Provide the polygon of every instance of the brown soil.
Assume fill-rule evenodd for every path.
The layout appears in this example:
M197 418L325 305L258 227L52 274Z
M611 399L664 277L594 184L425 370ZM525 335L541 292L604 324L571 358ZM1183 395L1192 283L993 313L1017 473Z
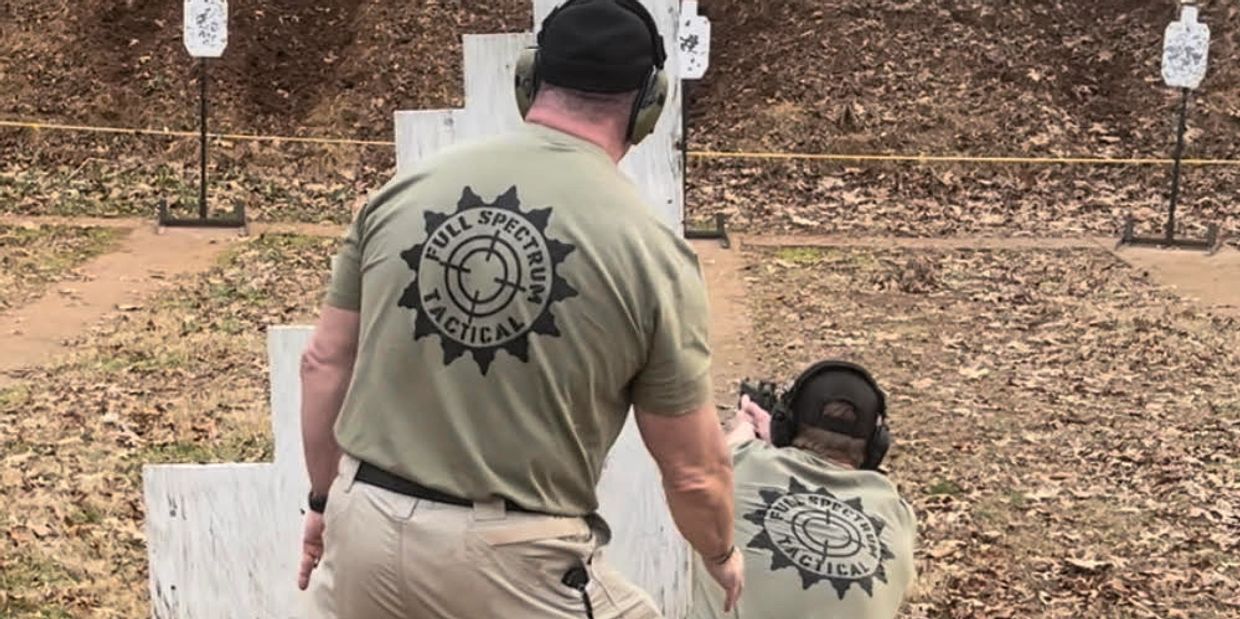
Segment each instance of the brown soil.
M0 387L23 375L23 369L48 361L51 356L64 352L94 325L109 319L119 312L129 312L139 309L145 297L179 277L207 269L236 233L181 230L170 230L159 234L147 226L132 230L118 249L81 267L79 280L64 282L35 302L0 315L0 349L6 351L0 363Z
M1176 99L1157 79L1161 33L1175 11L1170 0L1074 2L849 0L704 1L717 33L711 70L691 96L692 147L799 151L1134 156L1166 156L1173 147ZM257 6L234 4L231 48L215 70L213 126L225 131L390 138L392 111L459 104L461 33L526 30L530 4L523 0L477 3L449 0L402 4L337 1L309 5L285 0ZM689 174L691 217L726 213L736 226L755 232L789 231L931 236L970 234L1053 236L1114 233L1129 212L1153 226L1165 206L1167 170L1161 167L943 166L694 160ZM195 127L195 68L180 46L179 5L152 1L11 0L0 4L0 116L128 126ZM13 213L148 214L160 197L186 204L194 183L193 140L37 134L7 129L0 132L0 204ZM341 222L356 199L380 185L393 167L390 149L222 145L211 165L224 201L244 202L261 220ZM1240 8L1231 3L1204 2L1202 17L1214 30L1210 74L1193 101L1188 156L1228 158L1240 155L1233 137L1240 126ZM1215 221L1233 236L1240 235L1240 216L1230 199L1240 175L1236 169L1192 168L1185 174L1183 220L1191 232Z
M919 521L918 586L903 615L910 619L996 617L1233 617L1240 590L1234 558L1239 538L1240 476L1234 444L1240 436L1240 387L1231 377L1238 358L1236 320L1191 306L1102 248L1002 249L825 247L752 249L753 272L747 280L757 336L752 356L766 374L785 379L824 356L855 359L873 370L890 394L895 445L887 468L917 512Z
M753 373L756 368L751 357L754 341L744 277L750 267L744 253L736 245L727 250L715 241L696 241L693 246L699 257L709 294L713 382L715 390L715 400L725 418L729 417L737 399L739 381L747 377L756 378Z
M1216 314L1240 317L1240 252L1232 248L1225 248L1215 255L1191 251L1170 251L1151 248L1124 247L1115 252L1119 258L1133 267L1142 270L1162 285L1190 301L1206 305Z

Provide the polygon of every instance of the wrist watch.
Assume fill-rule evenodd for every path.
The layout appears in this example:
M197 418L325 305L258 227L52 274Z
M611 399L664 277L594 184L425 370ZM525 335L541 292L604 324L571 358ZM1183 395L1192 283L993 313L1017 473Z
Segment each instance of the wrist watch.
M317 496L311 491L308 497L308 506L311 511L321 515L325 510L328 498L327 495Z

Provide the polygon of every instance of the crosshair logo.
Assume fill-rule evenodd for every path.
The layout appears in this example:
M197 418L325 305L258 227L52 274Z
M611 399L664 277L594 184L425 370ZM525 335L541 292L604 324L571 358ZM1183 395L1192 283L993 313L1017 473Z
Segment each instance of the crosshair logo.
M764 507L744 517L762 529L749 543L748 547L772 551L772 571L793 566L800 574L804 590L823 580L830 581L841 601L854 582L872 598L874 579L887 583L884 562L895 557L881 537L885 522L864 512L860 498L843 501L825 489L810 491L794 479L790 479L789 491L760 490Z
M528 334L560 336L550 305L578 294L558 273L558 267L576 247L546 238L546 229L553 211L549 208L522 213L515 186L488 204L466 186L455 213L448 215L426 211L427 240L401 255L417 276L401 298L399 306L416 310L415 340L434 334L440 335L447 365L469 350L485 376L499 349L505 350L521 361L528 362Z

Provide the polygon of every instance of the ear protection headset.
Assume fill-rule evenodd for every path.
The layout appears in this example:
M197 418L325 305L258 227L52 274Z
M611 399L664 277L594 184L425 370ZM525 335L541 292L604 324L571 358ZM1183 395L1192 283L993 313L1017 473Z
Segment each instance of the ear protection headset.
M664 70L667 56L662 37L652 16L637 0L614 0L617 4L638 16L646 25L650 33L653 47L654 62L649 75L640 86L638 95L633 105L626 131L626 138L629 143L636 145L653 132L661 115L669 94L669 81ZM518 60L515 70L515 86L516 100L521 117L525 118L532 106L541 84L538 68L539 64L539 47L531 47L523 51ZM582 0L570 0L552 11L544 22L544 29L565 9ZM540 32L539 43L543 42L543 36Z
M877 393L878 403L878 413L874 430L866 440L865 458L859 468L867 470L878 470L891 445L891 439L887 424L886 396L870 373L861 366L849 362L832 360L818 363L812 366L798 377L790 389L784 393L772 414L770 429L771 443L777 447L786 447L791 445L800 425L800 421L793 405L802 388L813 378L825 372L838 371L850 372L862 378Z

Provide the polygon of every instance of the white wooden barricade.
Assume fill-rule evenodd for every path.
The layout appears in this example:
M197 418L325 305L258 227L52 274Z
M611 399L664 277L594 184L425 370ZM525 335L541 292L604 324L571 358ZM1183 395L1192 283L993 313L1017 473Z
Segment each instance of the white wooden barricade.
M275 462L256 464L176 465L147 466L144 471L152 614L159 619L303 618L304 596L294 587L307 482L300 442L298 362L310 334L307 328L276 327L269 334ZM606 556L618 569L650 593L670 619L684 618L690 598L690 551L676 531L665 504L658 473L630 421L608 459L599 488L601 511L616 535ZM520 123L513 97L513 64L521 49L533 42L530 34L466 36L464 41L465 109L396 113L398 173L450 144L515 128ZM657 131L623 162L623 167L638 183L649 201L658 207L668 225L680 230L683 222L682 162L677 150L681 128L680 83L673 78L673 92ZM679 0L643 0L656 16L669 53L669 75L678 76L678 46L675 39ZM556 3L548 0L534 0L536 25Z
M144 491L147 514L146 528L149 559L152 616L161 619L302 618L300 593L295 587L305 500L309 485L301 446L299 360L311 333L307 328L273 327L269 332L272 419L274 435L274 463L197 465L157 465L144 467Z

